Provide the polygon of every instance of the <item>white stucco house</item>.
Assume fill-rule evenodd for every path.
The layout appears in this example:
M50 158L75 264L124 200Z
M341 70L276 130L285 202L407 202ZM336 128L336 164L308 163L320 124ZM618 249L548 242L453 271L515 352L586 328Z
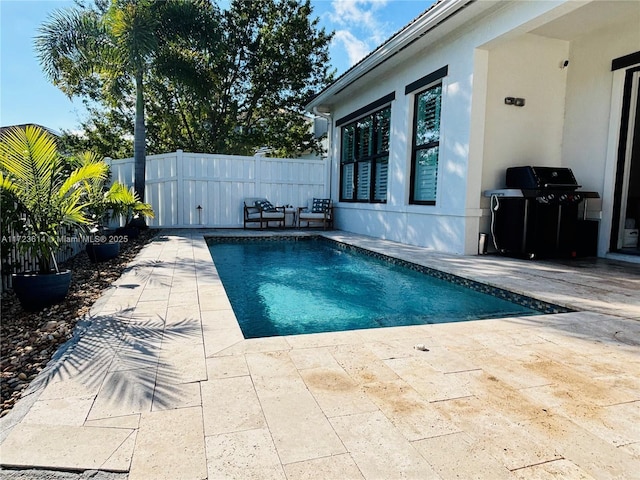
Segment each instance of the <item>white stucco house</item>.
M601 198L588 204L587 218L599 220L598 256L621 252L625 221L633 217L640 225L640 93L640 1L579 0L440 0L330 85L309 102L307 109L330 119L331 194L336 208L336 227L343 230L459 254L478 254L478 235L490 232L490 202L482 192L504 187L506 167L527 165L570 167L583 189L598 192ZM506 97L524 99L523 107L505 103Z

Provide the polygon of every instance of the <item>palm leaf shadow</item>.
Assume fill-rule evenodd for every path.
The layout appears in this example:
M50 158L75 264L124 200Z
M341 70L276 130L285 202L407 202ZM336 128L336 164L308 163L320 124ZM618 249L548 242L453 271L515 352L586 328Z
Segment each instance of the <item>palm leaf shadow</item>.
M179 387L171 385L180 383L178 372L168 363L163 363L163 378L167 383L161 391L156 391L156 380L162 344L176 340L189 339L201 334L200 319L188 318L168 325L161 315L136 315L134 308L128 307L111 314L95 315L79 323L72 338L59 349L45 369L32 383L27 393L61 382L71 382L86 395L96 395L109 404L130 404L134 410L149 411L153 400L159 405L165 405L176 397Z

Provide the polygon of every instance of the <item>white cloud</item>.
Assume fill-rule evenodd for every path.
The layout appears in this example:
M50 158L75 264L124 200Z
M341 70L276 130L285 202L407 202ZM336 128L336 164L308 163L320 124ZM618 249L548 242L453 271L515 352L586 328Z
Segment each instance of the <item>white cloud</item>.
M332 10L328 14L329 20L341 28L336 29L333 42L334 46L345 51L349 61L349 66L353 66L369 53L373 49L385 41L390 36L390 26L385 17L385 10L390 0L332 0L331 6Z
M332 20L341 24L355 24L360 26L373 27L377 25L373 10L381 4L374 3L367 0L332 0L333 13L331 15Z
M388 37L388 27L385 22L379 20L380 10L387 6L388 0L332 0L333 11L329 15L330 19L334 22L340 25L346 25L350 30L354 29L362 29L366 30L370 40L376 44L380 43Z
M335 32L333 42L342 44L348 55L350 67L354 65L368 54L371 49L367 42L361 40L356 37L348 30L339 30Z

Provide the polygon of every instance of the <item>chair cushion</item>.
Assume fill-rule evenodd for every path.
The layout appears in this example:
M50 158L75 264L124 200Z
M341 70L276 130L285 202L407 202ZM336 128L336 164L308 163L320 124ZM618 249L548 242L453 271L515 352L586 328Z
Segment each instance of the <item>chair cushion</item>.
M312 213L323 213L327 211L330 207L331 200L329 199L325 199L313 198L312 209Z
M324 220L325 216L325 214L323 213L301 212L299 216L300 221L301 220Z
M277 211L275 207L267 200L256 200L255 205L264 212L275 212Z
M273 212L267 211L263 212L262 217L264 219L284 219L284 212L283 212L275 210Z

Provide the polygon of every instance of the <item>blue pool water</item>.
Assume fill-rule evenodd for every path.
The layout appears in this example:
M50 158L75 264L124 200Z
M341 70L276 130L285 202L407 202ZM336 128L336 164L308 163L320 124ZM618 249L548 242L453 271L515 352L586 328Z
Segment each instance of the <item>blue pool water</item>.
M248 241L225 243L220 239L209 242L209 249L245 338L250 338L395 326L417 325L537 314L541 311L524 306L367 255L334 247L331 242L321 239L311 239L296 241Z

